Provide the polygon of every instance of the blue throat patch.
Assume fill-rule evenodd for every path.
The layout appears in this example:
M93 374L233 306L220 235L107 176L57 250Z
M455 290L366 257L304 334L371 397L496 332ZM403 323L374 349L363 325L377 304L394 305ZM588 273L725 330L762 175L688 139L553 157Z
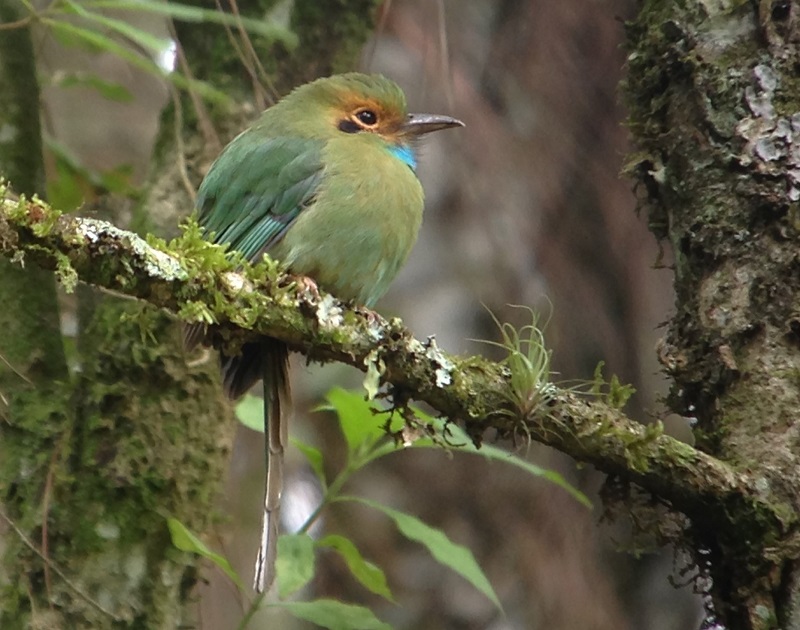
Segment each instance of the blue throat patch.
M415 155L410 146L401 144L402 145L391 145L389 148L390 153L408 165L412 170L416 170L417 163Z

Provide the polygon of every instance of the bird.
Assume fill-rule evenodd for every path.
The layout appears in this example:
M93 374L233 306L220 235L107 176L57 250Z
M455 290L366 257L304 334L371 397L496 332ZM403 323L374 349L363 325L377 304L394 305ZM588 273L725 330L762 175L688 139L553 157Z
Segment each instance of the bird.
M417 140L429 132L463 126L461 121L446 115L408 114L405 94L395 82L381 75L351 72L318 79L298 87L262 113L255 123L232 140L212 163L199 188L196 200L196 215L205 238L239 253L250 262L260 261L265 253L284 264L290 273L307 278L316 286L344 301L371 307L383 295L407 258L417 238L423 216L423 190L417 175ZM275 577L279 514L290 399L287 345L275 339L267 338L244 344L238 354L219 353L224 394L234 400L246 393L260 378L263 382L266 473L261 540L254 573L254 591L268 591ZM189 349L208 340L208 333L201 324L187 326L184 338Z

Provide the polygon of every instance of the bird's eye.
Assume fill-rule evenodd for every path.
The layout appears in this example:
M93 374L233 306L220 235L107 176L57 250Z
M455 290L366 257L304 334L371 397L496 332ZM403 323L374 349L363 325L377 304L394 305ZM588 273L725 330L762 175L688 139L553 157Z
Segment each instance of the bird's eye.
M374 128L378 121L378 117L374 110L366 109L362 109L357 111L348 118L340 121L338 124L338 130L351 134Z
M374 126L377 122L377 116L375 112L369 109L365 109L359 111L355 114L356 118L363 124L366 126Z

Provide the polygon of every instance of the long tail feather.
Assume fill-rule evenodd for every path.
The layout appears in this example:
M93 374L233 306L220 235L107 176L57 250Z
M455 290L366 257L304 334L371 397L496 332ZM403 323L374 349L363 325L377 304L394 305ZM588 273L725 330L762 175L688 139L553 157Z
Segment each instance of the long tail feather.
M264 369L264 362L268 360L264 355L265 350L264 346L266 342L251 342L243 345L240 354L229 356L224 354L220 354L220 360L222 375L223 389L227 397L232 400L236 400L248 392L253 385L262 377Z
M288 348L283 344L272 339L263 341L261 355L263 363L265 454L266 462L266 473L264 507L261 542L256 561L254 579L254 589L260 593L269 589L275 577L275 563L277 551L278 529L280 504L283 485L284 450L288 441L288 419L290 400L290 394L288 376Z
M254 589L260 593L269 589L275 577L275 566L279 525L279 512L283 481L283 466L284 450L288 441L288 420L291 398L288 377L288 349L286 345L273 339L266 338L260 341L245 344L238 355L220 355L224 391L229 398L235 399L245 394L259 379L263 379L264 403L264 422L266 473L263 518L261 541L255 566ZM197 331L187 331L186 338L193 342L199 335Z
M197 346L206 342L208 334L208 327L204 324L198 324L187 324L183 326L183 335L184 347L188 353L194 350Z

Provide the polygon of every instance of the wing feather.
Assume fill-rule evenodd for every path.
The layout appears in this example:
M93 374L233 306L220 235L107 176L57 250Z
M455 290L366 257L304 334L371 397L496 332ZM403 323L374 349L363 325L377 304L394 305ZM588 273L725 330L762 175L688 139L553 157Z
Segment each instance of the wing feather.
M322 141L291 137L262 137L256 128L240 135L223 152L212 166L198 192L197 204L199 221L213 237L214 243L227 243L253 261L279 241L303 209L311 203L322 180Z

